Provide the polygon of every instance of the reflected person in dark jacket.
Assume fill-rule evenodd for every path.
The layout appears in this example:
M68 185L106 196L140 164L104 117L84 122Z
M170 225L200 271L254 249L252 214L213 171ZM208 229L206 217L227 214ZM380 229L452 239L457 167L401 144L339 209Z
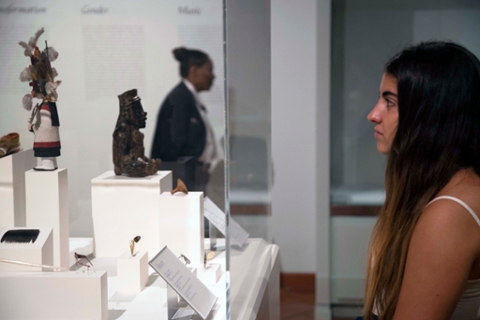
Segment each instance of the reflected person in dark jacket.
M173 163L182 157L193 157L192 169L185 173L188 177L184 177L188 190L204 191L209 178L208 170L216 157L216 149L214 133L208 118L206 108L202 103L198 94L202 91L209 91L215 78L213 71L213 64L209 56L204 52L181 47L173 50L174 57L179 63L181 82L173 88L162 103L158 116L152 148L151 157L159 158L166 164L161 169L174 170L174 167L168 167L168 162ZM173 172L174 179L181 176L177 172Z

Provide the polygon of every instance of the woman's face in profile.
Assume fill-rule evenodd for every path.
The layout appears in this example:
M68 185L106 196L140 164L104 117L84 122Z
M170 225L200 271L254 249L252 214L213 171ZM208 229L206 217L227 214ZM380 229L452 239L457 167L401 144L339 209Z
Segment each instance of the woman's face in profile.
M213 81L215 77L214 73L213 72L213 64L212 62L209 58L204 64L198 67L194 66L191 69L194 74L195 80L194 79L194 84L198 92L211 90L210 89L213 84Z
M390 152L391 146L397 129L398 121L398 105L397 82L396 78L387 73L384 73L380 86L379 99L377 103L367 117L367 119L375 124L374 130L375 130L374 136L377 140L377 148L380 153L387 154Z

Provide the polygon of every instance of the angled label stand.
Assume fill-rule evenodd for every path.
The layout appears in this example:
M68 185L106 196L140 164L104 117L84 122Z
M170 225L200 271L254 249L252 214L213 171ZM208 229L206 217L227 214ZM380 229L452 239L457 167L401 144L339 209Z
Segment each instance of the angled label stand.
M218 299L192 272L174 255L172 251L165 246L148 264L167 282L167 284L188 303L188 305L204 319L206 319Z
M208 197L204 197L204 216L224 235L226 234L225 213L212 201ZM231 244L236 245L242 247L246 241L249 237L249 233L244 230L241 226L230 217L229 223L230 225L230 236Z

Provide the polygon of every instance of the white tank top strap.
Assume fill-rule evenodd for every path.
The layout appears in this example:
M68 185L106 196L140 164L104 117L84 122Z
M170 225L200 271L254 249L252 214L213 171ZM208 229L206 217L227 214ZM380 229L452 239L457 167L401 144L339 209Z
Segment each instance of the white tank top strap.
M446 199L454 201L463 206L471 215L480 227L480 220L476 214L466 203L459 199L451 196L438 196L440 197L435 198L428 203L427 206L436 201L442 199Z

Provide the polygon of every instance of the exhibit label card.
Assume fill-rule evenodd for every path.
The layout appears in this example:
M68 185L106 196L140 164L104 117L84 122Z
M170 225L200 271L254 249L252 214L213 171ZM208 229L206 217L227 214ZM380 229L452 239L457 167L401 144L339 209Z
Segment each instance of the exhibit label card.
M212 201L208 197L204 197L204 215L208 220L214 224L216 228L220 230L224 235L226 234L225 213ZM249 237L249 233L247 232L237 223L230 217L230 239L233 245L243 246L246 241Z
M172 251L165 246L148 264L187 302L204 320L208 316L218 298L217 297L174 255Z

